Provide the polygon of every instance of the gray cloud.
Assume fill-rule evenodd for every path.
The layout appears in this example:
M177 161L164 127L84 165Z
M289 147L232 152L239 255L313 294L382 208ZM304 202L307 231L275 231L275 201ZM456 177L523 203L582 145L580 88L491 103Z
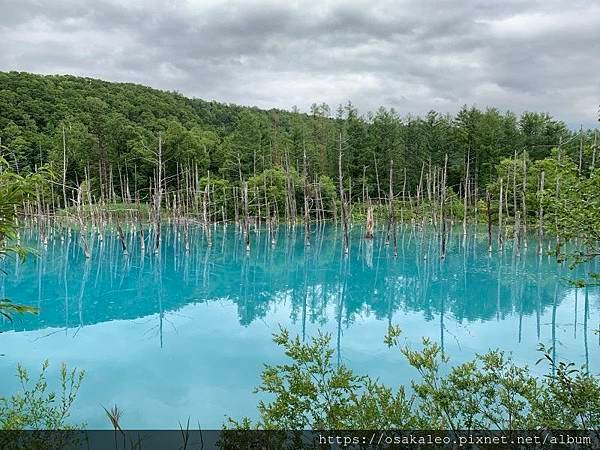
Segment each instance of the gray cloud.
M546 111L574 126L595 126L600 94L600 6L595 0L543 1L507 0L503 2L446 0L427 2L416 0L291 1L219 0L158 1L80 0L0 0L0 70L19 70L43 73L69 73L119 81L137 82L206 99L269 107L308 109L311 103L325 101L333 106L351 99L364 113L381 105L395 108L401 113L424 113L431 109L454 113L463 103L522 111L527 110Z

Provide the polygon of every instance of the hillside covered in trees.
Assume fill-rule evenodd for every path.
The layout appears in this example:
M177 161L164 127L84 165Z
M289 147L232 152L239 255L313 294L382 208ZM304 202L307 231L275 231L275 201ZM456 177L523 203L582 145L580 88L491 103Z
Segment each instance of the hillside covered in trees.
M527 112L520 116L492 108L484 110L465 106L454 116L431 111L424 117L411 116L401 117L395 111L383 108L362 116L351 103L333 109L324 104L314 104L309 113L257 109L187 98L175 92L165 92L134 84L114 83L70 76L44 76L26 73L0 72L0 124L1 154L16 172L27 172L47 163L64 177L67 187L75 188L88 178L95 196L123 196L123 179L144 199L150 189L156 166L156 149L161 141L165 185L177 182L182 167L193 167L196 174L235 183L283 166L302 174L304 151L307 158L307 177L314 179L323 176L338 179L338 155L342 150L344 178L356 194L367 188L370 197L383 197L389 186L390 161L394 160L394 190L414 192L424 168L432 165L442 167L447 154L447 185L460 193L465 179L471 180L469 190L476 194L495 179L497 166L502 160L524 152L534 161L548 157L554 147L561 145L562 153L577 164L580 172L589 170L593 158L594 130L569 130L565 124L544 113ZM465 177L467 166L471 176Z

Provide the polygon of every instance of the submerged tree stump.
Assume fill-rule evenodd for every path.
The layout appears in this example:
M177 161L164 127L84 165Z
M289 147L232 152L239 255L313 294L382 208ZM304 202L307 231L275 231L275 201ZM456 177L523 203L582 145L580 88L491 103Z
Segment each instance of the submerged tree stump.
M373 239L374 235L374 220L373 209L372 205L369 205L367 209L367 221L366 226L365 239Z

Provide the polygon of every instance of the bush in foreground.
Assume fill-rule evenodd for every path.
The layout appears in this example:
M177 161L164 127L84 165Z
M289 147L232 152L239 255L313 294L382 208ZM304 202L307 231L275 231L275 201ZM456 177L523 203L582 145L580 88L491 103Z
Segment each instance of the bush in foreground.
M228 419L225 429L297 430L302 429L332 430L353 429L413 429L460 430L494 429L507 431L525 429L582 429L600 431L600 379L581 368L553 360L546 348L539 348L544 356L539 360L549 363L548 373L542 377L534 376L527 366L517 366L505 352L492 350L469 361L450 368L446 366L448 359L437 344L425 338L421 351L398 346L399 328L391 327L385 341L389 346L398 348L419 376L410 390L405 387L393 389L368 376L355 375L349 368L334 363L330 335L320 334L307 343L291 337L284 329L274 336L275 343L282 347L290 361L286 364L266 366L261 377L262 382L256 391L274 397L271 401L259 401L258 408L260 419L255 423L248 419Z

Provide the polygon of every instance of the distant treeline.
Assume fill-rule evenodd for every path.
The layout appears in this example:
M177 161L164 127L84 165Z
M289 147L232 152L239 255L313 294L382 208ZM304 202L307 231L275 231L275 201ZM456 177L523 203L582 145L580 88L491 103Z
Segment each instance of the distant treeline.
M468 191L476 193L496 179L497 167L502 160L524 152L534 161L551 156L551 149L561 144L561 153L579 165L581 171L588 171L592 161L594 130L569 130L564 123L542 113L527 112L520 116L490 108L484 111L465 106L454 116L431 111L424 117L399 115L394 111L383 108L362 116L351 103L333 110L325 104L314 104L309 113L257 109L187 98L175 92L165 92L134 84L109 82L70 76L44 76L27 73L0 73L0 124L1 154L16 172L24 173L48 163L60 176L73 191L88 179L95 198L122 195L123 180L127 180L128 189L139 194L141 200L148 199L156 173L156 151L160 137L162 145L162 177L165 187L175 187L184 168L193 168L193 173L237 183L274 168L284 167L315 181L318 176L338 180L338 156L342 149L344 184L358 195L366 189L371 198L382 198L389 189L390 162L394 161L393 191L415 192L423 173L431 166L443 167L447 156L447 186L458 193L464 190L465 179L469 184Z

